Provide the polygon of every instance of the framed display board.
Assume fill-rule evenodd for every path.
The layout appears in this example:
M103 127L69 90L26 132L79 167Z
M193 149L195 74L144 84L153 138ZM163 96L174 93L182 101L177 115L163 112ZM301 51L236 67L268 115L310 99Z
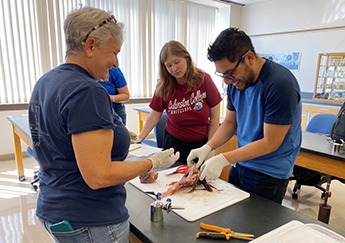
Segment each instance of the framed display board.
M314 91L313 100L316 101L320 101L334 103L343 103L345 100L345 53L319 53L318 64Z

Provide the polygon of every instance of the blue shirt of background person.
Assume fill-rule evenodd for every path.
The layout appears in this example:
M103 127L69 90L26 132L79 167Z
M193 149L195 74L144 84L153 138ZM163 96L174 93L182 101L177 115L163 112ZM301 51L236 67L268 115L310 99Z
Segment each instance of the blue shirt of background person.
M125 126L126 124L126 112L125 107L123 102L128 100L130 96L129 93L126 80L123 74L120 69L121 68L116 68L112 67L109 71L109 79L105 81L102 80L98 81L107 91L112 102L112 105L115 111L120 117L121 119Z

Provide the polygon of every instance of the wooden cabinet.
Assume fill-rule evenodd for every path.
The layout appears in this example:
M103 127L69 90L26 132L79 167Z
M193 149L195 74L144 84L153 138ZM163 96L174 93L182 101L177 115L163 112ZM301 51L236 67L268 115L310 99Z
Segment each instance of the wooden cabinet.
M319 53L318 63L314 92L313 101L319 101L333 103L343 103L345 100L345 53Z
M310 106L309 110L310 112L310 118L308 119L312 119L315 115L320 114L332 114L337 115L340 108L334 108L319 106Z
M220 104L220 117L224 117L226 116L227 106L227 97L225 94L225 97L224 95Z

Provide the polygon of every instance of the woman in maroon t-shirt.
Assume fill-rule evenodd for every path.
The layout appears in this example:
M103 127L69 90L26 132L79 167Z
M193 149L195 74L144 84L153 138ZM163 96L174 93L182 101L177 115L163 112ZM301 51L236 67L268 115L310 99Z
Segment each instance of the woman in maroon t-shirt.
M213 136L219 125L220 108L221 96L211 77L206 73L194 66L190 54L180 42L174 41L170 41L163 46L160 55L159 73L160 77L158 81L154 95L149 105L152 109L146 121L143 129L135 142L143 141L159 121L165 110L168 116L167 121L163 147L164 149L172 147L180 153L180 157L179 162L185 164L190 151L203 145ZM214 154L210 152L210 157Z

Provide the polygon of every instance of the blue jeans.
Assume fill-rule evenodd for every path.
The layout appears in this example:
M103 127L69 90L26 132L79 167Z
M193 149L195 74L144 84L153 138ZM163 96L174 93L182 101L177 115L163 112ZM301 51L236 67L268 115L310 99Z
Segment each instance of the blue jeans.
M126 114L125 105L122 103L117 103L116 106L116 108L114 109L117 114L118 114L121 119L123 124L126 126Z
M82 227L75 230L71 232L58 232L52 233L50 230L50 223L40 218L39 217L40 222L46 229L49 233L53 235L55 240L61 243L115 243L113 242L122 243L129 243L129 222L127 221L119 224L113 225L93 227Z
M256 194L278 203L281 204L286 191L289 179L277 179L257 171L252 170L244 167L236 163L236 167L232 167L229 174L228 182L235 185L240 188L248 192Z

